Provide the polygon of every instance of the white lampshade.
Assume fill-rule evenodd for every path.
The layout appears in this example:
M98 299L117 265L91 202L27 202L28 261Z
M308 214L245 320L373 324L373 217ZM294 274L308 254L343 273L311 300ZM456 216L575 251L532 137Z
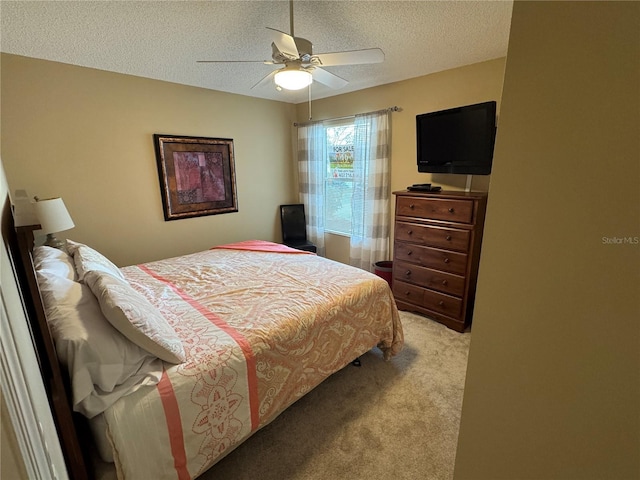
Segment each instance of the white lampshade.
M312 83L312 75L308 71L297 69L290 69L286 68L276 72L274 79L277 86L289 90L298 90L304 88Z
M34 203L35 211L42 229L42 233L47 234L55 233L71 229L75 226L62 199L58 197L49 199L38 200Z

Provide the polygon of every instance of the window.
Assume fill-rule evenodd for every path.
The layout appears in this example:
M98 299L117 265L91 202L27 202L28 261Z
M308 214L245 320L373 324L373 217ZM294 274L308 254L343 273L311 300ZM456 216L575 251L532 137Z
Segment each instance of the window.
M325 201L325 229L330 232L347 235L351 235L351 203L353 195L353 177L354 139L355 127L353 121L334 122L326 126L325 130L326 144L326 173L324 181Z
M298 126L298 165L299 199L305 206L307 214L307 233L310 240L317 245L318 254L324 255L324 236L326 231L349 236L350 242L350 264L366 270L371 270L373 263L388 258L389 236L389 109L376 112L356 115L351 119L336 121L320 121Z

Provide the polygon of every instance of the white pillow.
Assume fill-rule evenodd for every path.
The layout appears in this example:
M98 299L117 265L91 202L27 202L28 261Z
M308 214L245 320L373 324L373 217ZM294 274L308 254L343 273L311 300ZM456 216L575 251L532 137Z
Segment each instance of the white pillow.
M84 277L87 272L95 270L105 272L124 280L124 277L119 268L103 255L94 249L86 245L68 240L67 241L67 248L73 257L79 281L84 281Z
M186 357L180 338L159 311L141 294L135 290L127 281L115 277L107 273L96 270L85 273L84 280L99 301L102 312L110 323L131 341L163 360L175 364L184 362Z
M87 286L64 277L51 274L45 270L38 270L37 278L42 297L48 324L54 340L58 357L61 362L68 370L71 382L74 410L90 418L104 411L121 397L133 392L144 385L155 385L160 381L163 369L161 361L126 338L112 326L103 315L97 300Z
M54 275L66 278L70 280L77 280L77 275L73 258L66 252L57 248L46 246L39 246L34 248L33 253L33 258L34 268L38 271L42 272L47 275Z

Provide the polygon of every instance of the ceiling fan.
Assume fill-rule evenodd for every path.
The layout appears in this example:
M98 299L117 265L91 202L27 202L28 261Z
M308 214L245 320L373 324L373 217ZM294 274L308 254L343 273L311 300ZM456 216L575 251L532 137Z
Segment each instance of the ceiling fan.
M273 78L277 89L298 90L307 86L316 81L332 88L341 88L348 84L348 81L322 68L332 66L379 63L384 62L384 52L378 48L317 54L313 54L312 44L309 40L294 36L293 5L293 0L290 0L290 25L291 35L269 27L266 28L271 32L272 60L259 61L235 60L201 60L196 63L262 63L272 65L283 65L283 67L273 71L263 78L251 88L255 88L268 84Z

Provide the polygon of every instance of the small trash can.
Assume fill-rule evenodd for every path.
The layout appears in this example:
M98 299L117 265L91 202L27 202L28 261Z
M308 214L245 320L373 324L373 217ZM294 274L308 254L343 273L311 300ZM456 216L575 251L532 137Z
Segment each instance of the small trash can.
M392 287L392 271L393 261L380 261L375 263L374 264L374 273L382 278L387 281L390 287Z

